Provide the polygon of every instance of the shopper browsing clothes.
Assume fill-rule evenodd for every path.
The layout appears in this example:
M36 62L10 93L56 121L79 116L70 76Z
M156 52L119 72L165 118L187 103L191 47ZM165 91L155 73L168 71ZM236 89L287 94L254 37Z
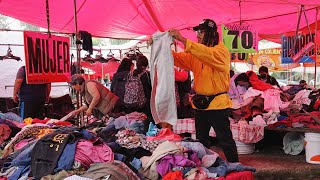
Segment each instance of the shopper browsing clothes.
M41 84L27 84L26 77L26 70L25 66L22 66L18 71L16 77L16 79L14 85L13 98L14 102L18 103L19 101L19 111L20 115L23 119L28 117L35 118L43 119L44 117L44 108L45 102L48 102L51 89L51 83Z
M185 52L179 53L173 53L174 61L174 65L184 69L193 71L194 77L194 89L196 93L192 99L192 103L196 109L195 116L196 133L197 139L207 147L210 147L209 136L209 131L212 126L215 130L218 142L221 144L226 157L229 162L238 162L238 157L236 145L231 133L229 118L228 120L229 108L231 107L232 103L227 93L229 89L230 77L229 70L230 72L230 54L226 46L221 42L219 42L219 35L217 31L217 24L212 20L206 19L197 26L193 27L193 30L197 32L197 36L198 42L194 42L182 36L178 30L173 29L169 30L170 35L185 45Z
M279 85L279 84L275 78L269 75L268 71L268 67L264 66L261 66L259 69L259 73L258 78L262 81L272 85L274 85L280 88L281 89L281 87Z
M123 102L125 91L125 84L126 84L129 73L133 70L134 66L134 65L131 59L125 58L121 61L121 63L119 67L118 67L117 71L113 76L110 89L111 91L112 92L119 97L120 105L122 107L124 107L124 102Z
M109 113L114 109L118 102L119 98L106 88L105 86L98 82L94 80L86 80L80 75L76 74L71 77L71 81L70 84L73 89L79 92L84 99L85 105L76 110L73 111L72 114L75 115L85 111L87 116L92 115L92 114L98 118L101 118Z

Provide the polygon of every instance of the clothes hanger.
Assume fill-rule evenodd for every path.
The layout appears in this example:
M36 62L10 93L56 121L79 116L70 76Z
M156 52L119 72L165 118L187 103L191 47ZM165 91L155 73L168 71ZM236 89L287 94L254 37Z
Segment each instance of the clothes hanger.
M14 56L10 47L10 44L8 47L7 54L4 56L0 56L0 60L9 59L13 59L19 61L21 61L21 58L17 56Z
M107 59L108 61L116 59L114 57L114 55L111 50L111 48L109 52L107 55Z
M94 64L96 62L95 59L92 58L89 52L88 51L84 58L82 58L82 60L90 63L90 64Z

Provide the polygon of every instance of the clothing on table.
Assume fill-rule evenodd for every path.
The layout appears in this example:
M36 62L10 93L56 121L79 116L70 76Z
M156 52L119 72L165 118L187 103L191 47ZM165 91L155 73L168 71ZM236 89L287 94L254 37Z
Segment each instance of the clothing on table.
M85 174L82 175L82 177L93 179L107 178L109 180L140 180L140 178L129 168L123 163L119 161L115 161L111 162L108 162L92 164Z
M280 108L281 109L287 108L290 103L291 102L282 102L280 96L280 91L275 89L269 89L265 91L264 91L262 96L264 99L264 110L269 111L271 110L275 112L280 112Z
M40 179L40 178L49 174L53 173L56 166L60 157L64 150L69 138L72 138L72 134L64 133L60 133L60 130L45 136L39 140L38 141L32 151L32 163L31 161L32 174L35 179Z
M68 175L67 171L63 170L53 175L50 174L50 175L45 176L40 179L43 180L62 180L60 179L66 180L64 179L68 178L69 174Z
M150 137L150 136L147 137L147 141L162 140L176 141L180 141L183 139L178 135L173 133L170 129L166 128L164 128L160 130L158 134L154 137Z
M235 74L230 80L230 88L228 92L229 95L231 99L235 99L236 100L240 103L244 102L243 101L243 97L242 97L244 93L245 93L247 89L245 87L238 85L236 85L235 80L238 76L240 74Z
M83 167L87 169L90 165L91 164L98 162L106 162L113 161L114 159L114 155L110 147L103 143L102 144L98 144L96 145L91 142L87 140L81 140L77 143L76 150L76 151L74 160L80 162Z
M143 133L144 131L144 123L141 121L143 121L147 118L145 114L143 113L134 112L129 114L128 114L124 116L121 116L114 120L114 124L116 129L126 128L128 129L132 129L136 131L138 133Z
M248 71L245 73L249 76L249 80L251 84L252 88L262 91L264 91L268 89L274 89L274 87L273 86L258 79L258 78L257 74L252 71Z
M202 143L198 142L190 142L180 141L182 142L177 142L175 143L179 146L181 146L189 150L191 150L197 153L199 159L202 159L204 156L209 155L217 155L218 157L218 154L213 151L210 151L212 150L206 148Z
M0 113L0 119L4 119L20 123L23 123L23 118L22 118L16 114L12 112L9 112L5 113Z
M174 154L180 151L180 149L174 142L166 141L162 143L154 150L154 151L151 157L145 156L141 158L140 159L142 163L142 168L143 168L142 172L147 178L152 179L158 179L159 177L159 175L156 169L157 161L161 159L163 157L169 154Z
M91 180L93 179L82 177L77 175L74 175L70 176L64 179L65 180Z
M303 104L308 105L310 105L311 101L309 98L309 94L311 93L311 90L302 90L297 93L292 101L296 104L300 106L302 109L302 106Z
M150 103L152 115L156 123L166 122L172 125L176 124L177 118L177 111L175 91L174 72L174 61L172 57L171 46L173 39L168 32L160 32L158 31L152 35L153 42L151 51L150 66L152 88L151 105Z
M162 177L166 175L168 173L175 167L175 168L180 167L197 167L201 165L201 163L195 152L191 151L190 151L186 153L188 155L179 155L169 154L163 157L158 161L158 165L156 167L158 172Z
M9 126L5 124L0 124L0 143L2 143L9 138L12 131L11 130Z
M183 180L183 176L182 172L178 170L179 171L175 171L167 173L166 175L162 177L162 180Z
M210 172L211 173L218 173L216 174L220 177L223 177L227 175L229 173L235 171L239 172L240 171L250 171L254 172L257 170L253 167L249 166L245 166L239 163L240 162L232 163L228 163L221 158L219 158L221 157L217 158L217 163L216 163L212 166L208 168L207 168Z
M202 168L198 167L191 169L190 171L185 174L186 179L189 180L195 180L195 179L199 180L203 180L207 179L208 175L207 174Z
M8 147L13 147L22 140L29 137L34 137L39 133L41 129L46 129L50 128L46 125L28 125L30 126L26 126L17 134L15 136L10 142L7 146Z
M17 167L14 173L9 177L8 176L8 180L15 180L20 178L21 177L29 174L31 169L31 165L32 155L32 151L36 143L34 143L25 149L14 159L13 160L11 164L11 167Z
M164 141L157 140L151 141L147 141L144 136L145 135L139 134L132 130L126 129L121 131L120 131L115 135L119 138L116 140L116 144L117 143L123 147L130 149L133 148L141 147L147 150L152 152L156 149L158 145L162 143Z
M10 168L14 166L13 163L18 159L16 159L20 154L22 155L21 153L27 149L31 146L32 146L31 150L33 148L36 142L37 141L32 141L34 142L31 142L23 147L21 149L17 150L16 151L1 159L0 164L2 168L2 171L5 171Z
M148 132L146 132L146 136L153 136L151 137L157 136L158 132L159 134L160 129L158 129L156 125L154 123L150 122L148 130Z
M258 90L253 88L254 87L252 87L248 88L248 89L243 96L244 101L245 100L250 98L251 97L255 97L260 95L263 94L263 91Z
M6 119L4 119L0 118L0 124L5 124L9 126L11 128L19 128L19 132L20 130L20 129L24 127L26 125L23 123L21 123Z
M63 152L59 158L56 168L55 167L54 172L57 172L63 170L71 170L72 168L75 156L76 147L77 143L75 142L73 143L68 143L65 147L63 151Z

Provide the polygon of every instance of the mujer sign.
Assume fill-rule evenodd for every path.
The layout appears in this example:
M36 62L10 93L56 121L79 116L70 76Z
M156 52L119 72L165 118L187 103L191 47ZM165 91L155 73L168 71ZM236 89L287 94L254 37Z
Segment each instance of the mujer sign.
M47 34L32 32L24 31L24 41L25 53L26 67L27 83L32 84L39 84L53 82L68 82L70 79L70 41L69 37L64 37L51 35L50 39Z

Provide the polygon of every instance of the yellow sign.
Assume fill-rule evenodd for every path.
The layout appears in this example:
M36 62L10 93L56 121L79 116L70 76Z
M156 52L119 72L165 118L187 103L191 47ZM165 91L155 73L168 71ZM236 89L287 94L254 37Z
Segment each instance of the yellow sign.
M281 64L281 50L280 48L278 49L269 49L259 50L259 52L257 53L250 53L249 55L249 59L251 59L254 63L256 65L259 67L264 66L269 67L267 68L271 71L285 71L285 70L294 68L300 66L298 63L294 63L289 65L285 64Z

